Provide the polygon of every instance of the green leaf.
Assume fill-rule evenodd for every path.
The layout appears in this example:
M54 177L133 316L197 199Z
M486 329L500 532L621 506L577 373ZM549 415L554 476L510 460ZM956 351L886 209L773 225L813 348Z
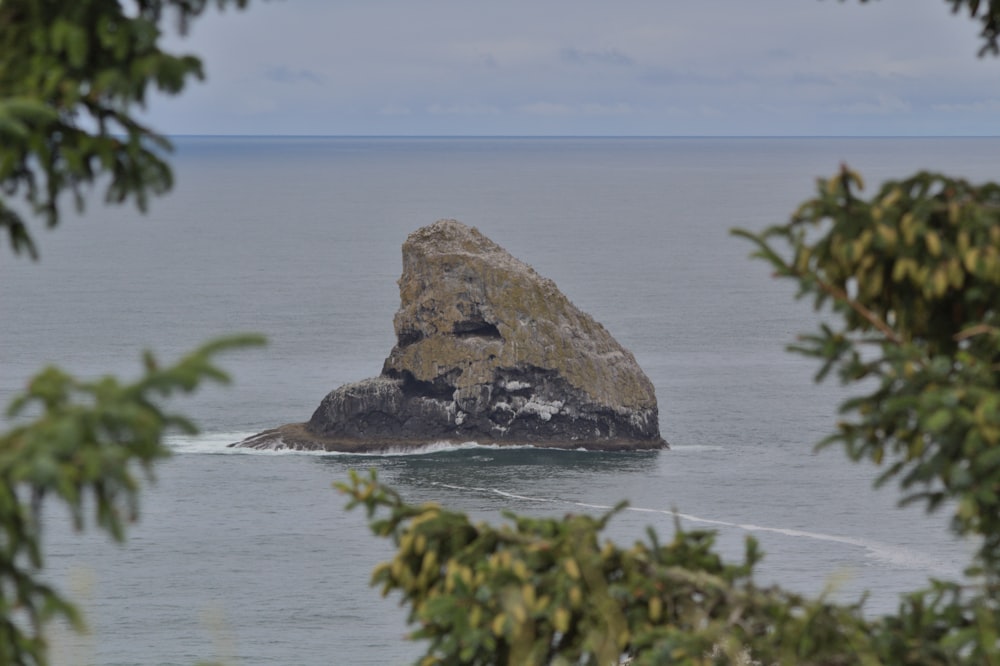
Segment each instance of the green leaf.
M944 408L935 411L925 420L925 427L931 431L939 431L943 430L951 424L952 420L952 414L951 410Z

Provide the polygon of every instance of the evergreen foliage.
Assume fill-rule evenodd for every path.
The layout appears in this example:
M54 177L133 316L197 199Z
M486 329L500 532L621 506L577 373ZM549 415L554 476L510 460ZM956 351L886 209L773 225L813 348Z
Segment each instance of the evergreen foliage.
M202 78L201 62L194 56L171 54L161 49L162 25L172 14L181 32L209 6L207 0L137 0L124 4L115 0L0 0L0 228L14 254L39 255L28 225L34 215L50 227L58 225L62 195L71 194L78 210L88 189L103 186L107 203L133 202L144 211L150 196L167 192L173 179L164 156L171 146L165 138L137 121L133 113L144 105L149 88L177 94L191 78ZM85 527L89 510L96 525L119 541L137 515L141 473L151 476L153 462L169 454L162 437L170 429L193 433L196 427L182 416L165 411L169 396L193 391L205 381L228 383L229 379L214 361L223 352L263 343L259 336L230 336L204 345L172 365L162 367L151 353L144 354L142 376L128 384L111 377L83 381L51 366L30 379L23 394L16 396L6 412L12 428L0 434L0 666L46 664L45 622L59 616L80 629L84 621L71 602L39 577L44 562L39 519L45 499L55 499L68 508L77 529ZM248 0L217 0L216 5L243 7Z
M868 460L885 468L877 483L899 480L903 503L922 502L928 510L949 509L955 536L975 539L978 547L963 581L931 581L929 588L904 596L896 614L868 621L858 606L838 606L823 598L813 600L753 582L753 568L761 554L750 538L744 563L727 564L714 552L711 533L677 529L670 545L660 545L651 531L647 542L624 548L599 538L610 516L537 519L508 514L509 525L472 524L466 516L431 505L411 506L373 477L354 476L339 488L350 496L349 506L366 506L375 534L394 540L396 557L375 569L372 582L409 605L414 638L430 640L423 664L614 664L625 658L636 664L1000 664L1000 279L1000 189L926 173L885 184L871 200L860 198L861 178L845 167L834 178L819 180L816 196L802 205L789 222L758 233L734 231L753 242L777 276L797 281L801 296L813 296L816 308L832 313L817 333L803 336L789 349L820 360L819 380L832 373L868 392L845 401L839 430L819 446L841 445L853 460Z
M887 182L871 200L860 199L861 177L844 167L836 177L820 181L818 196L802 206L789 223L755 235L739 231L758 245L758 255L773 265L777 275L798 281L801 296L813 296L816 308L830 307L840 325L824 324L818 333L801 337L792 350L821 360L820 380L834 369L844 383L862 383L875 389L845 402L837 432L820 445L841 445L853 460L867 459L885 467L878 484L899 478L904 503L922 502L932 511L949 499L954 532L982 539L976 561L994 576L1000 574L1000 186L990 183L978 186L936 174L920 173L904 180ZM773 247L779 243L788 248L783 255Z
M168 430L195 433L197 427L183 416L165 411L163 403L173 394L193 392L204 381L228 383L230 378L214 363L214 357L229 350L262 343L257 335L227 337L204 345L172 365L162 368L151 353L144 354L144 374L134 382L124 383L110 376L91 381L79 380L54 367L45 368L28 382L27 390L12 402L6 415L20 424L0 434L0 601L0 664L45 664L44 622L61 616L78 629L85 627L75 607L55 589L41 581L38 574L44 563L41 539L41 515L43 500L56 498L69 509L75 526L80 530L87 524L85 509L91 508L93 522L117 540L124 539L127 525L138 517L139 470L152 478L152 463L170 454L162 440Z
M162 24L171 14L181 32L209 6L209 0L136 0L124 3L114 0L5 0L0 3L0 232L5 231L11 249L38 257L24 214L4 200L22 194L31 211L51 227L59 223L60 194L71 193L77 209L84 207L83 188L101 180L107 202L118 203L131 199L144 211L150 195L164 194L172 185L172 173L163 156L170 148L169 140L137 121L134 110L144 107L150 87L169 94L179 93L191 78L203 78L202 63L196 56L168 53L161 48ZM215 5L244 7L248 0L215 0Z
M929 587L902 597L897 613L872 620L862 616L859 605L842 606L755 584L752 571L761 554L750 538L743 563L727 564L714 551L711 533L676 529L672 542L661 546L655 534L627 549L599 538L601 530L613 515L538 519L509 514L504 525L472 524L466 516L431 504L412 506L374 477L353 476L338 488L349 496L349 507L365 506L375 534L393 539L395 558L376 568L371 581L409 606L414 638L428 640L422 664L786 664L845 664L969 665L1000 664L1000 184L977 184L927 172L884 184L871 199L862 198L862 178L845 166L834 177L819 180L816 194L785 223L759 232L733 230L756 246L755 256L770 264L777 277L793 280L819 311L828 313L818 332L802 336L789 350L819 360L818 382L833 373L862 393L841 405L843 419L820 447L840 445L852 460L866 460L885 468L876 483L899 482L903 504L922 503L928 511L950 510L956 537L976 539L977 549L962 581L930 581ZM999 53L1000 0L948 0L955 12L965 11L982 22L983 53Z
M1000 664L1000 390L998 188L923 173L885 186L870 201L859 197L860 177L846 169L826 181L789 223L755 234L741 230L780 276L793 280L841 323L800 339L793 349L821 360L820 378L835 370L842 380L876 388L844 404L845 420L826 444L842 445L852 458L886 466L882 481L899 480L906 501L952 511L954 532L981 540L965 581L933 583L901 600L897 614L867 621L859 610L756 585L752 571L761 554L750 538L743 563L727 564L714 551L710 532L677 530L669 545L650 539L626 549L599 538L610 517L568 516L563 520L509 516L509 523L494 527L433 505L411 506L375 479L356 476L340 487L372 514L375 533L393 539L398 549L394 559L376 569L373 581L409 604L417 637L429 640L425 664L610 664L626 658L644 664ZM172 185L166 139L134 118L151 88L174 95L203 74L199 59L161 49L162 25L172 17L181 32L211 5L244 7L248 0L0 0L0 229L15 254L39 255L28 222L33 216L56 227L64 194L82 208L86 188L101 186L109 203L133 202L141 209ZM213 360L221 352L262 342L254 335L215 341L163 369L149 353L138 381L80 380L52 367L36 375L6 412L14 424L0 439L0 664L46 664L44 622L54 617L83 622L71 603L37 577L44 562L38 519L44 499L55 497L68 507L78 527L85 526L85 497L98 527L121 539L137 508L138 472L168 453L161 440L168 427L191 431L194 425L163 407L167 396L228 378ZM954 10L982 22L982 53L1000 54L1000 0L944 0Z

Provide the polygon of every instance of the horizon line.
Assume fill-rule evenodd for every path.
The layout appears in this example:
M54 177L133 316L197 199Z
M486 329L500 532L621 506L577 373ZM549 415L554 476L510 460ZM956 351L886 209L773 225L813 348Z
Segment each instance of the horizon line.
M161 135L173 138L326 138L349 139L939 139L943 138L956 139L977 139L998 138L1000 135L950 134L833 134L829 135L795 134L784 135L744 134L723 135L719 134L693 135L630 135L568 134L564 135L548 134L296 134L274 133L235 134L211 133L165 133Z

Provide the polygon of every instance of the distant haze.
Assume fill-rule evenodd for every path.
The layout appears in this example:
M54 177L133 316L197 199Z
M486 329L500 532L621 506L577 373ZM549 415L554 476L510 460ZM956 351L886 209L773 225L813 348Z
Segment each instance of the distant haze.
M292 0L253 3L245 12L209 12L184 39L170 39L171 46L203 56L209 78L176 98L154 98L147 117L156 129L173 134L474 135L995 135L1000 127L1000 58L977 58L979 23L953 14L944 0L883 0L871 3L806 0L621 0L493 0Z

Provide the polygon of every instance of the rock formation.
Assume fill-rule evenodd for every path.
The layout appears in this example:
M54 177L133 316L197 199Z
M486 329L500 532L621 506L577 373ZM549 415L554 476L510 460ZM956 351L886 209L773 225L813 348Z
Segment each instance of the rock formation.
M665 448L659 432L658 411L653 386L630 353L615 341L602 325L575 307L554 285L481 233L454 220L443 220L412 233L403 245L403 272L399 281L401 306L394 319L397 342L384 363L381 376L337 388L326 396L307 423L287 425L255 435L233 446L368 451L404 448L439 441L537 445L548 447L616 450Z

